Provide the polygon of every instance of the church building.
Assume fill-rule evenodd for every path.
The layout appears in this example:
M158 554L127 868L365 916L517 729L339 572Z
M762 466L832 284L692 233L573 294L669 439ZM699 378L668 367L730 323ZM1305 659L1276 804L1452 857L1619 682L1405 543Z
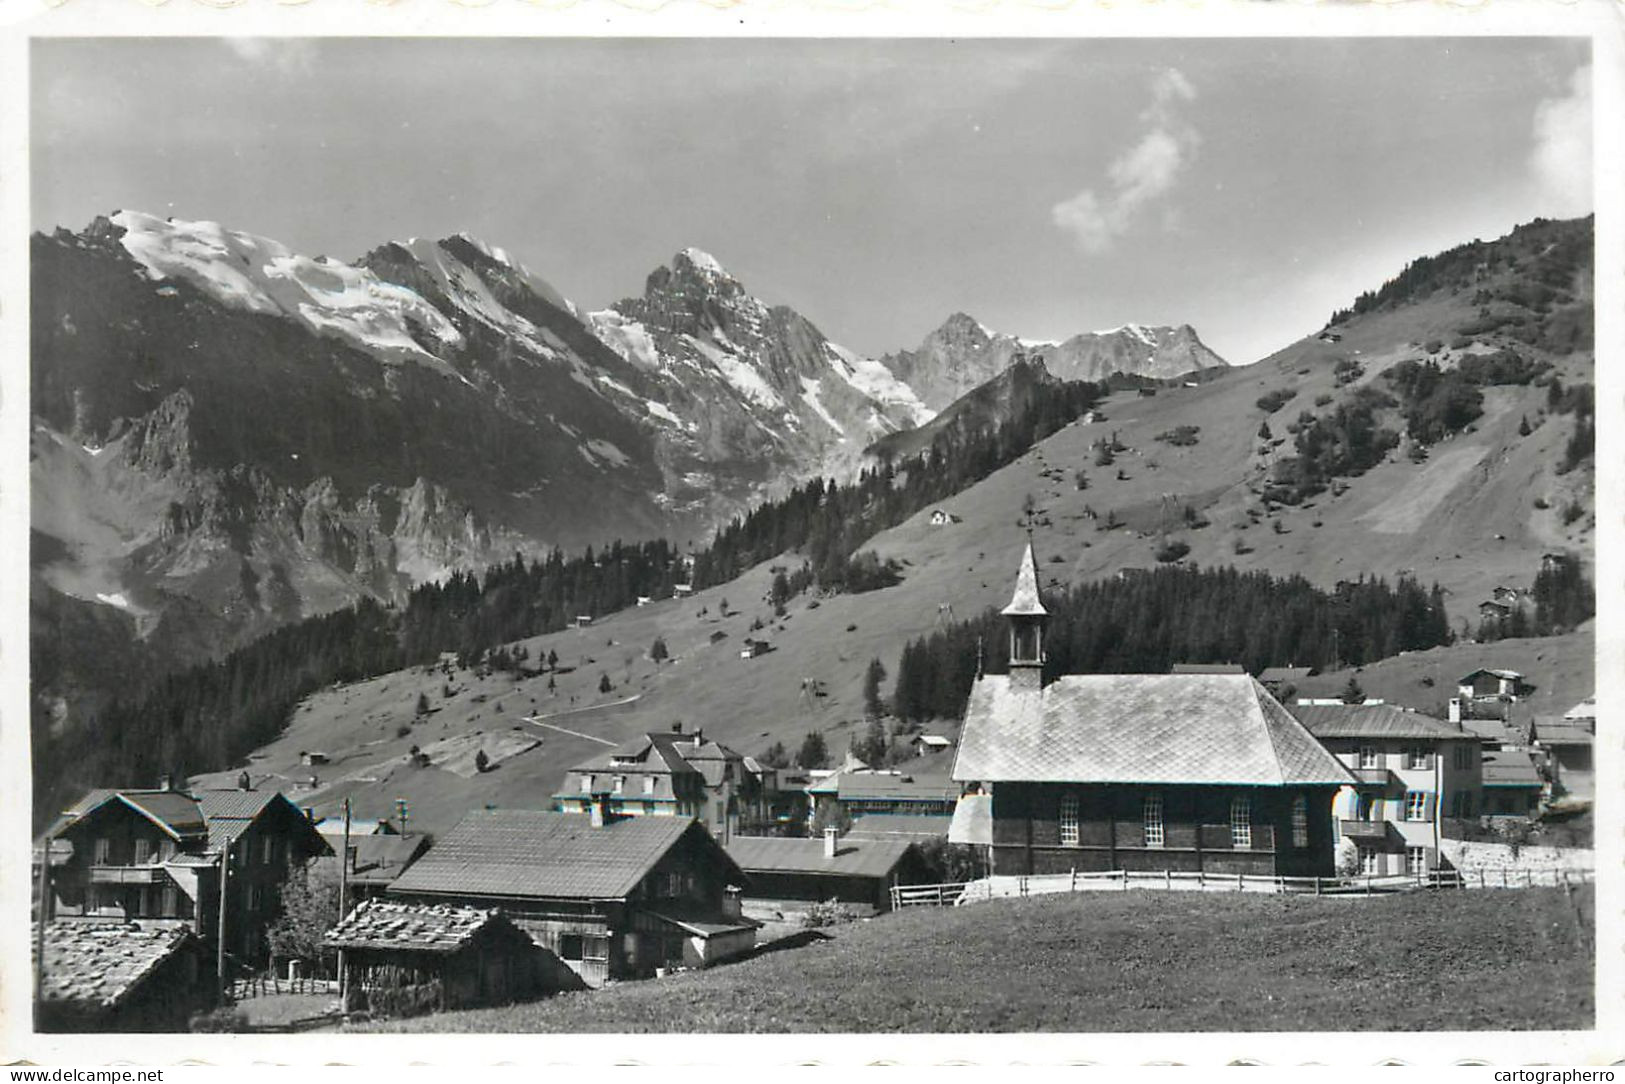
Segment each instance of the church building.
M1013 597L1003 613L1009 620L1011 659L1008 675L979 675L970 695L953 775L967 790L951 841L988 844L993 875L1014 875L1116 870L1202 872L1267 876L1329 876L1334 873L1333 797L1353 777L1262 685L1246 674L1092 674L1043 679L1045 619L1031 544L1022 557Z

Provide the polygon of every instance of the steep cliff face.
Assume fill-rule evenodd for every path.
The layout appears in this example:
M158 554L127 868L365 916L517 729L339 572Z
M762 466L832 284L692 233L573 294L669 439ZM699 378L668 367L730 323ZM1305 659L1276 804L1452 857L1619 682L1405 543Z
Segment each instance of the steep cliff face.
M643 296L625 300L589 317L599 336L653 381L673 421L664 453L674 475L691 484L673 491L678 502L713 499L717 493L736 504L821 471L841 472L877 437L919 424L931 415L909 388L878 364L829 341L813 324L791 308L761 303L709 254L688 248L649 275Z
M912 387L930 410L937 411L1003 372L1018 355L1042 361L1051 374L1063 380L1101 380L1118 373L1166 380L1198 370L1227 366L1226 362L1202 343L1192 327L1148 327L1132 324L1107 331L1082 333L1060 342L1040 342L995 332L964 313L956 313L926 337L917 349L884 356L880 362L900 380Z

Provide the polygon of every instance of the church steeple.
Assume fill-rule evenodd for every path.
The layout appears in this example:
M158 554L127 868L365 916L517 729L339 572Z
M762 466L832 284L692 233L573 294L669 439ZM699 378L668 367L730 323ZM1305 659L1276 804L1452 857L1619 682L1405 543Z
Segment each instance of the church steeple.
M1043 645L1043 624L1048 615L1040 597L1033 549L1030 539L1024 551L1011 602L1001 611L1010 621L1010 688L1036 690L1042 687Z

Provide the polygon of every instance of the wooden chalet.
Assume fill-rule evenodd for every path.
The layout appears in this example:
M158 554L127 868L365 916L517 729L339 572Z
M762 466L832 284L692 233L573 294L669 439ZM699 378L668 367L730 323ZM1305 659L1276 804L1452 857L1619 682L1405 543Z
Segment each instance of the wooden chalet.
M305 814L280 792L249 789L185 792L167 786L153 790L95 790L67 811L47 833L48 839L71 845L71 855L52 869L50 916L124 920L141 919L178 919L212 945L220 934L221 871L225 873L225 949L232 958L257 963L266 958L265 930L278 914L280 889L291 867L331 851Z
M729 853L749 877L750 888L745 897L747 913L760 917L804 909L811 904L833 900L856 907L868 915L890 910L892 886L924 882L926 878L924 867L913 844L906 840L889 841L842 839L833 827L820 839L781 837L737 837L728 846Z
M1145 674L1044 677L1043 626L1047 613L1040 598L1031 544L1023 554L1013 598L1003 612L1010 619L1011 661L1008 675L983 675L972 688L953 774L971 795L989 799L981 813L961 820L985 828L984 839L950 835L950 841L988 844L993 875L1115 870L1211 872L1254 875L1329 876L1334 867L1332 797L1354 778L1260 684L1245 674Z
M1461 697L1471 700L1500 700L1514 702L1527 695L1530 689L1523 674L1512 670L1481 668L1464 675L1458 682L1458 691Z
M191 1015L214 1006L217 987L209 978L213 962L203 942L183 922L174 920L133 921L129 922L60 920L48 922L44 931L43 980L35 1026L43 1032L186 1032Z
M345 1011L365 1011L376 1017L403 1017L427 1012L505 1004L584 986L578 976L495 910L404 903L370 899L363 902L326 934L325 943L343 952Z
M610 980L651 976L662 969L705 966L752 949L757 925L740 917L740 889L747 883L744 872L695 818L670 816L615 817L600 799L590 814L513 810L479 810L470 813L388 887L387 899L501 911L538 945L552 952L592 987Z

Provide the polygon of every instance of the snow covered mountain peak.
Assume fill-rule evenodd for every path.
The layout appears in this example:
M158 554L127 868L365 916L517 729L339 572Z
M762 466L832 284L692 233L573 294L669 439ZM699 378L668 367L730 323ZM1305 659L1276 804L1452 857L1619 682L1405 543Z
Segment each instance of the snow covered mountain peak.
M683 248L673 259L674 269L679 260L684 261L703 275L716 278L732 278L719 261L709 253L696 247Z

